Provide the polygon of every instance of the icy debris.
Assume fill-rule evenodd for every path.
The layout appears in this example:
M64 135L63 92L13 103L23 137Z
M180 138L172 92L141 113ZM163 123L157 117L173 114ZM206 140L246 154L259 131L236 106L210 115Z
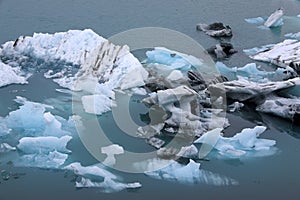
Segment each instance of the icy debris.
M300 99L298 98L288 98L273 96L269 96L261 105L257 106L256 110L260 112L268 113L288 119L289 119L299 124L300 120Z
M297 73L290 67L283 68L279 68L274 71L269 72L258 69L260 68L255 63L251 63L247 64L243 67L238 68L236 67L231 68L227 67L224 63L220 62L217 62L216 65L217 68L223 76L224 76L230 81L234 80L238 80L239 77L243 77L243 79L246 79L250 81L261 83L265 83L271 81L280 81L295 77L297 76Z
M81 101L82 99L82 102L85 112L92 114L100 115L106 112L110 111L112 106L116 106L113 100L107 96L106 95L96 94L94 95L90 95L82 96Z
M29 167L36 167L46 169L60 169L63 164L64 164L68 157L68 155L66 154L55 151L51 151L53 152L44 153L40 153L28 154L23 155L14 162L16 166Z
M284 40L284 41L274 45L266 45L261 48L256 48L248 50L243 51L249 55L252 59L260 61L268 62L284 68L288 66L289 66L299 73L300 71L300 61L299 57L300 53L300 41L296 40L288 39Z
M248 81L247 79L241 78L238 80L226 82L225 82L221 84L210 85L211 89L216 90L220 87L225 88L228 97L232 99L240 101L244 101L252 99L256 97L269 95L270 94L279 90L290 88L300 85L300 78L298 77L296 78L291 79L284 81L271 82L263 83L259 83Z
M125 189L132 189L141 188L142 186L139 182L129 183L121 183L116 181L109 178L104 178L104 181L102 182L94 182L87 178L82 177L80 182L76 182L76 187L79 188L98 188L102 189L103 192L109 193L113 192L117 192L121 191Z
M239 133L232 137L223 137L221 133L222 129L218 129L219 134L219 138L217 142L214 146L214 150L215 148L221 156L231 158L235 158L257 156L265 156L274 153L270 150L276 143L276 141L272 140L265 139L261 139L257 138L267 129L263 126L257 126L252 129L248 128L244 129ZM208 140L205 138L209 136L208 134L205 134L198 139L193 143L202 143L206 144Z
M248 18L244 20L247 22L253 24L263 24L265 21L266 20L262 17L257 17L255 18Z
M145 173L146 175L151 177L154 178L168 181L191 185L198 184L206 184L211 185L218 186L237 185L238 183L236 180L220 175L212 173L212 172L200 169L200 164L195 162L191 159L187 165L183 165L178 163L174 161L171 162L171 164L162 169L156 171L148 172Z
M151 138L146 139L146 142L157 149L160 149L165 143L166 142L158 138L154 137L149 137Z
M7 153L5 152L15 151L16 149L17 148L13 147L6 143L0 143L0 153Z
M275 12L270 15L264 24L265 26L269 28L274 27L282 26L283 25L283 21L282 16L283 18L284 13L282 8L280 8L275 11Z
M117 179L117 176L113 174L107 170L103 168L100 164L98 165L86 166L86 167L81 165L79 162L75 162L63 168L65 169L73 171L76 175L79 175L88 178L92 179L104 177L111 179Z
M222 23L217 22L209 25L205 24L198 24L196 25L196 29L204 32L208 35L214 37L231 37L232 35L232 31L230 27L231 26L225 25Z
M70 30L66 32L60 32L53 34L34 33L33 37L28 37L22 36L14 41L7 42L2 45L2 51L1 53L5 56L9 56L13 55L14 57L24 55L28 55L45 60L59 60L72 63L75 65L79 65L83 63L83 62L92 50L99 45L107 40L98 35L90 29L86 29L82 31L78 30Z
M108 166L112 166L116 164L116 160L115 155L117 155L124 154L124 150L122 146L115 144L112 145L104 147L101 148L101 152L102 154L106 154L107 156L103 162L104 165Z
M10 66L5 64L0 61L0 87L6 86L12 84L24 84L28 83L27 81L28 75L26 76L23 74L19 68L15 67L14 68Z
M17 146L18 149L27 154L49 153L50 152L57 151L63 153L70 153L71 151L66 148L66 147L68 143L72 138L71 136L64 136L60 138L51 136L45 136L43 137L24 137L19 140L19 144Z
M0 137L3 136L10 134L11 130L11 129L7 127L6 122L6 120L4 118L0 117Z

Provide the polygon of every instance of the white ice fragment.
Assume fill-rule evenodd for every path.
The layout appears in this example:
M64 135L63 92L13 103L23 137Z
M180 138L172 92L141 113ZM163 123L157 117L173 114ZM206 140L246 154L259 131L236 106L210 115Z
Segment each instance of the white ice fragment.
M106 154L107 156L103 162L103 164L107 166L111 166L115 165L116 161L115 155L124 154L124 150L122 146L115 144L112 145L104 147L101 148L101 153Z
M282 8L280 8L275 11L275 12L270 15L264 24L265 26L269 28L274 27L280 26L283 25L283 21L282 16L283 18L284 13Z
M46 136L42 137L24 137L19 140L19 144L17 146L18 149L27 154L46 153L52 152L53 151L57 151L63 153L70 153L71 151L66 148L66 147L68 143L72 138L71 136L64 136L60 138L51 136Z
M76 182L76 187L79 188L98 188L102 189L103 192L109 193L113 192L117 192L121 191L125 189L133 189L142 187L142 186L139 182L129 183L121 183L116 181L109 178L104 178L104 181L102 182L94 182L87 178L82 177L81 181L80 182Z
M248 18L244 20L247 22L253 24L263 24L265 21L266 20L262 17L257 17L255 18Z
M44 119L46 123L46 127L44 133L44 135L51 136L57 136L57 137L70 134L70 133L67 132L62 130L62 126L61 122L58 121L50 112L46 112L45 114L44 112Z
M75 174L80 175L84 177L93 179L102 178L115 179L119 178L118 177L102 167L101 165L83 166L79 162L75 162L63 168L65 169L73 171Z
M295 39L300 40L300 32L296 32L298 33L289 33L285 34L285 38L286 37L290 39Z
M28 76L23 76L19 68L14 68L10 66L5 64L0 61L0 87L6 86L12 84L26 84Z
M244 104L239 102L235 102L230 105L228 107L229 112L234 112L241 109L243 106L244 108Z
M190 159L190 162L186 165L182 165L174 161L171 162L171 164L162 169L150 172L146 172L145 174L153 178L169 181L192 185L197 184L205 184L219 186L233 185L237 185L238 183L236 180L220 175L212 173L212 172L200 169L200 164L195 162L194 161Z
M191 146L182 147L178 153L176 155L181 157L190 158L196 158L198 154L198 150L195 145L189 145Z

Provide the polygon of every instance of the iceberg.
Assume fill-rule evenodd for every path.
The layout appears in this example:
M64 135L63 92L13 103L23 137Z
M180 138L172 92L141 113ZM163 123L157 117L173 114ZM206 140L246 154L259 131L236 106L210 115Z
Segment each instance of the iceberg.
M220 72L222 76L224 76L230 81L239 79L239 77L243 77L243 79L246 79L253 82L264 83L266 83L270 81L282 81L287 79L292 78L297 76L297 74L291 67L281 68L276 69L276 71L269 72L265 71L259 70L259 65L258 67L255 63L251 63L247 64L243 67L238 68L236 67L231 68L227 67L224 63L220 62L217 62L216 65L217 68Z
M106 112L110 111L112 106L116 106L116 105L113 100L105 95L97 94L93 95L88 95L82 96L81 100L84 108L85 112L92 114L100 115Z
M260 26L261 28L265 27L266 28L272 28L282 26L284 24L283 20L284 12L282 8L280 8L275 11L268 17L262 17L248 18L244 20L247 22L253 24L259 24L257 25L263 24L263 26L264 27Z
M268 28L281 26L283 25L283 21L282 16L283 18L284 13L282 8L280 8L278 9L268 17L269 18L265 21L264 26L268 27Z
M257 106L256 110L260 112L268 113L291 120L297 123L299 123L300 115L300 99L298 98L287 98L275 96L270 96L261 104Z
M66 154L55 151L51 151L53 152L43 153L27 154L23 155L16 160L15 162L14 160L15 165L21 167L35 167L45 169L61 169L62 165L64 164L68 157L68 155Z
M204 170L200 169L200 164L190 159L189 163L187 165L183 165L176 162L177 161L172 161L171 164L164 168L156 171L148 172L145 173L146 175L156 179L164 180L178 183L191 185L198 184L207 184L209 185L220 186L237 185L238 183L236 180Z
M220 155L224 158L231 158L252 157L252 156L257 157L271 155L276 152L271 149L276 143L276 141L272 140L265 139L261 139L257 138L267 129L263 126L257 126L252 129L248 128L244 129L239 133L232 137L223 137L221 133L222 129L218 129L219 134L219 138L217 142L214 147ZM208 134L205 134L199 138L194 143L206 144Z
M106 154L107 156L103 162L104 165L108 166L112 166L116 164L116 160L115 155L124 154L124 150L122 146L115 144L112 145L104 147L101 147L101 153Z
M230 112L234 112L241 109L243 106L244 108L244 104L239 102L236 102L232 103L232 104L228 106L228 111Z
M17 146L18 149L24 153L29 154L47 153L51 152L56 151L63 153L71 153L71 151L66 148L66 147L68 143L72 138L71 136L64 136L60 138L51 136L46 136L42 137L24 137L19 140L19 144Z
M284 41L274 45L268 45L264 46L260 49L261 48L256 48L243 51L251 58L258 61L268 62L284 68L288 66L289 66L299 73L300 71L300 61L299 56L300 52L299 49L300 45L300 41L291 39L286 39Z
M22 59L22 55L29 56L46 60L59 60L76 65L81 65L91 51L96 47L107 40L98 35L90 29L86 29L82 31L78 30L70 30L66 32L60 32L53 34L34 33L33 37L25 36L21 36L14 41L9 41L2 45L2 49L1 54L6 57L15 57L19 56Z
M10 66L5 64L0 61L0 87L6 86L12 84L24 84L28 83L27 80L27 78L30 76L24 76L21 71L18 67L14 67L14 68Z
M76 187L79 188L101 188L103 192L108 193L121 191L125 189L132 189L141 188L142 186L139 182L129 183L123 183L117 182L114 180L108 178L104 178L104 181L102 182L94 182L87 178L82 177L80 182L76 182Z
M224 23L217 22L209 25L205 24L201 24L201 23L196 25L196 29L204 32L208 35L214 37L231 37L232 35L232 29L227 25L222 24Z
M214 46L208 49L207 50L208 53L214 56L218 59L220 59L228 57L238 52L234 49L232 44L230 43L225 42L221 42L221 43Z
M251 99L255 99L257 97L261 97L266 96L274 92L284 89L292 88L300 85L300 78L296 76L296 78L289 79L285 81L270 82L264 83L258 83L250 81L244 78L241 78L237 80L221 83L216 84L214 85L210 85L211 90L218 90L218 86L219 87L225 88L227 94L230 99L241 101L246 101Z

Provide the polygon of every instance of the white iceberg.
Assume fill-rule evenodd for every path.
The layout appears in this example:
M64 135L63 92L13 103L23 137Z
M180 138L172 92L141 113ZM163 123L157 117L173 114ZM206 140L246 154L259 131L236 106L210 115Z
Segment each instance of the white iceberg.
M86 95L81 97L82 102L85 112L92 114L100 115L111 110L112 106L116 106L116 103L115 105L114 100L105 95L100 94L96 94L94 95Z
M78 30L70 30L66 32L60 32L53 34L36 33L31 37L27 36L23 36L19 37L16 41L9 41L2 45L2 54L7 57L14 56L28 55L45 60L60 60L66 62L72 63L76 65L80 65L86 58L91 51L96 47L107 40L103 38L88 28L82 31Z
M248 18L244 20L247 22L253 24L263 24L265 21L266 20L262 17L256 17L254 18Z
M68 157L68 155L66 154L55 151L51 151L53 152L44 153L40 154L41 153L31 154L27 154L23 155L17 159L14 163L16 166L25 167L34 167L46 169L60 169L63 164L64 164Z
M94 182L87 178L82 177L80 182L76 182L76 187L79 188L98 188L102 189L103 192L109 193L113 192L117 192L121 191L125 189L132 189L141 188L142 186L139 182L129 183L121 183L116 181L109 178L104 178L104 181L102 182Z
M195 184L206 184L211 185L218 186L237 185L238 183L236 180L229 178L225 176L219 175L206 170L200 169L200 164L195 162L194 161L190 159L190 161L187 165L183 165L178 163L174 161L171 162L171 164L162 169L150 172L146 172L145 174L153 178L158 179L174 182L184 184L194 185Z
M28 76L26 76L24 77L19 68L15 67L14 68L10 66L5 64L0 61L0 87L6 86L12 84L26 84Z
M269 96L262 104L257 106L256 110L260 112L269 113L278 116L295 121L299 120L300 112L300 99L298 98L287 98L275 96Z
M66 148L66 147L68 143L72 138L71 136L64 136L60 138L51 136L46 136L42 137L24 137L19 140L19 144L17 146L18 149L24 153L29 154L49 153L50 152L57 151L63 153L70 153L71 151Z
M239 133L232 137L223 137L221 132L222 128L218 130L219 134L219 138L217 142L214 147L220 155L224 158L231 158L252 157L252 156L257 157L271 155L276 152L271 148L276 144L276 141L267 139L261 139L257 138L267 129L263 126L257 126L252 129L248 128L244 129ZM198 139L194 143L206 144L208 134L205 134Z
M291 39L286 39L284 41L274 45L266 45L261 48L255 48L247 50L244 50L245 53L249 55L249 57L255 60L259 61L268 62L284 68L288 66L289 66L298 71L298 70L300 63L299 54L300 56L299 46L300 48L300 41Z
M101 153L106 154L107 156L103 162L103 164L107 166L111 166L115 165L116 161L115 155L124 154L124 150L122 146L115 144L111 145L105 147L101 147Z
M259 70L259 65L258 67L255 63L251 63L247 64L243 67L238 68L236 67L231 68L227 67L224 63L218 62L217 61L216 66L217 68L223 76L224 76L230 81L234 80L238 80L238 78L242 76L245 79L255 82L264 83L270 81L280 81L285 80L289 78L294 77L297 75L295 71L291 68L289 67L276 69L276 71L266 72L268 71Z
M284 14L283 10L284 9L280 8L275 11L275 12L270 15L264 24L264 26L269 27L267 28L282 26L283 24L283 18L282 18Z

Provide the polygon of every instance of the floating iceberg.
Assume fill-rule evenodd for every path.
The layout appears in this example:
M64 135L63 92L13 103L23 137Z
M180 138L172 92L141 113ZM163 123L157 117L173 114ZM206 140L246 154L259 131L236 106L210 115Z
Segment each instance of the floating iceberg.
M214 56L218 59L220 59L228 57L234 54L235 53L237 53L237 50L234 49L232 44L231 43L221 42L221 43L214 46L208 49L207 48L207 52Z
M256 156L254 157L261 156L271 155L275 152L270 150L276 143L274 140L262 139L257 138L267 129L263 126L257 126L252 129L248 128L244 129L239 133L232 137L225 137L221 136L221 129L219 129L219 138L217 142L214 147L222 157L226 158L236 158L247 157ZM193 143L199 143L206 144L208 134L205 134L198 139Z
M299 52L300 42L299 40L286 39L284 41L274 45L266 45L261 48L254 48L249 50L245 50L244 52L249 55L252 59L260 61L268 62L284 68L288 66L292 67L295 71L300 72L300 61L299 57L300 51Z
M283 21L282 16L283 18L284 13L282 8L280 8L275 11L275 12L270 15L264 24L265 26L269 28L272 27L282 26L283 25Z
M7 153L5 152L15 151L16 149L17 148L13 147L6 143L0 143L0 153Z
M114 180L108 178L104 178L104 181L102 182L94 182L89 179L85 178L82 178L80 182L76 182L76 187L79 188L101 188L103 192L109 193L113 192L117 192L121 191L125 189L132 189L141 188L142 186L139 182L129 183L123 183L117 182Z
M72 138L71 136L64 136L60 138L55 137L51 136L45 136L43 137L24 137L19 140L19 144L17 146L18 149L27 154L43 153L47 153L51 152L56 151L63 153L70 153L71 151L66 148L66 147L68 143Z
M198 184L206 184L211 185L218 186L237 185L239 183L235 180L227 177L212 173L212 172L200 169L200 164L195 162L194 161L190 159L190 161L187 165L183 165L178 163L174 161L171 162L171 164L164 168L156 171L148 172L144 173L148 176L158 179L185 184L191 184L189 185Z
M26 76L24 77L19 68L15 67L14 68L10 66L5 64L0 61L0 87L6 86L12 84L26 84L28 76Z
M249 18L244 20L247 22L253 24L263 24L264 26L265 27L270 28L282 26L284 23L283 24L283 19L284 13L282 8L279 8L268 17L263 17Z
M101 153L102 153L107 155L106 159L103 162L103 164L107 166L111 166L115 165L116 161L115 155L124 154L124 150L122 146L115 144L112 145L104 147L101 148Z
M256 108L257 111L267 113L273 114L284 118L289 119L297 123L299 123L300 117L300 99L298 98L286 98L282 97L270 96L260 105Z
M239 77L243 77L243 79L246 79L253 82L264 83L271 81L280 81L288 79L297 76L297 74L293 69L289 67L276 69L276 71L270 72L259 70L259 67L254 63L250 63L244 66L239 68L235 67L231 68L228 67L224 64L220 62L217 62L216 65L217 68L223 76L224 76L230 81L239 79Z
M295 78L284 81L261 83L252 82L244 78L241 78L238 80L231 81L220 84L210 85L211 89L216 90L220 87L225 88L227 94L230 99L241 101L245 101L256 98L257 97L261 97L266 96L274 92L284 89L292 88L300 85L300 77Z
M14 41L9 41L2 45L2 56L10 57L13 56L15 57L20 56L30 56L41 59L46 60L60 60L66 62L72 63L75 65L80 65L86 58L91 51L96 47L107 40L98 35L90 29L87 29L82 31L78 30L72 30L65 32L60 32L53 34L34 33L33 37L23 36L20 37Z

